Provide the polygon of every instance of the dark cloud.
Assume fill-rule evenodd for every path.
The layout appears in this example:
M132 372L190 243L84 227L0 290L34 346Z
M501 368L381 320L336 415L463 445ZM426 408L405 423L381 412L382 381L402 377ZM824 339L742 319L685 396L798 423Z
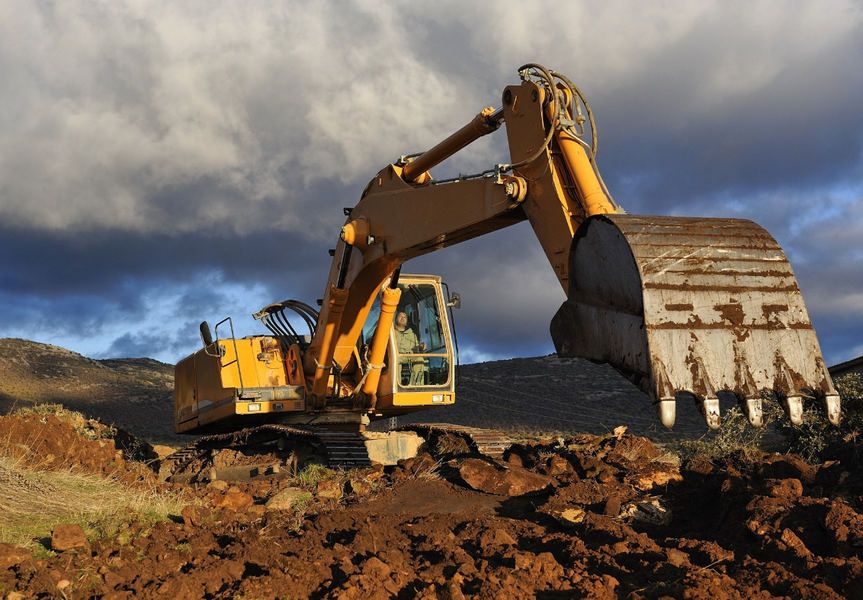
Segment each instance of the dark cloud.
M197 347L197 322L232 316L242 332L255 326L248 314L270 302L293 297L311 303L321 296L345 206L352 206L373 174L398 156L427 148L465 124L482 107L499 104L502 87L517 81L516 67L535 60L569 75L589 97L599 128L599 164L614 197L632 213L744 217L763 224L787 250L830 363L863 353L861 317L863 302L863 111L863 74L854 62L863 52L863 9L855 2L787 6L771 2L571 3L442 3L416 11L397 3L180 4L95 2L38 3L0 0L7 18L0 22L0 65L7 88L0 119L0 334L53 342L94 356L147 355L170 361ZM408 263L406 271L440 273L464 299L456 317L464 355L477 359L544 354L552 350L547 324L564 297L528 225L520 225ZM501 132L474 145L436 170L438 178L477 171L507 161L505 135Z

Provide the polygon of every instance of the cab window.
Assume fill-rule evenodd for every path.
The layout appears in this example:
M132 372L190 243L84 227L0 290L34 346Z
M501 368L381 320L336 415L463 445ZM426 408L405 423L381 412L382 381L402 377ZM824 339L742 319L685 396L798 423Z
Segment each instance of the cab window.
M438 299L435 286L428 284L400 284L401 298L395 317L393 331L398 358L396 375L401 387L416 387L443 386L449 384L449 359L447 353L447 333L439 311Z

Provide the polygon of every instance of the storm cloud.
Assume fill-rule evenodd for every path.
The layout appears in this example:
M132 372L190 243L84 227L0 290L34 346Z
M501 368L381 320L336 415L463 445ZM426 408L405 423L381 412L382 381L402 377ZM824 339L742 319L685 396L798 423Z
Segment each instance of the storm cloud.
M345 207L354 205L370 176L401 155L426 149L461 126L485 106L498 105L502 87L517 81L517 67L535 61L568 75L585 92L597 117L600 168L613 195L630 213L741 217L755 220L777 237L793 264L829 364L863 354L863 114L858 105L863 93L863 7L857 2L471 2L439 2L423 7L407 2L169 2L161 0L0 0L0 71L4 98L0 110L0 335L55 343L94 357L146 355L172 363L197 347L197 322L233 316L238 335L252 332L251 312L273 301L294 297L311 303L321 295ZM404 270L439 273L462 295L464 307L456 316L464 361L551 353L548 322L564 296L528 226L521 225L409 263ZM508 160L501 132L465 150L435 173L440 176L479 171Z

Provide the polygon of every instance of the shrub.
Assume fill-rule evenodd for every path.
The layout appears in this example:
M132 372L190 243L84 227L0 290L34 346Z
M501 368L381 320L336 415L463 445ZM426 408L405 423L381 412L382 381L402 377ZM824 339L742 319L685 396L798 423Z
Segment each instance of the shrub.
M687 440L679 442L673 448L683 460L698 455L706 455L712 457L721 457L741 450L745 451L760 450L764 448L767 442L765 438L775 437L777 426L788 419L783 410L776 402L765 399L762 403L763 417L763 426L759 428L753 427L749 422L744 412L739 406L735 406L725 411L722 415L722 422L719 430L706 434L697 440Z
M741 450L766 450L768 445L771 450L796 454L809 463L819 463L852 452L855 458L859 458L861 451L857 441L863 428L863 378L856 372L836 379L835 385L842 402L842 420L838 428L828 422L823 404L814 401L804 402L803 424L797 426L793 425L779 404L770 400L763 401L764 423L763 428L752 428L740 407L733 407L724 413L721 427L718 432L705 435L698 440L680 442L675 449L684 460L696 455L719 457Z
M787 440L787 451L798 454L808 462L821 462L833 458L837 458L850 450L856 458L861 453L856 441L863 429L863 380L859 373L851 373L838 378L834 382L842 402L842 420L838 427L829 423L823 406L819 403L809 403L804 413L804 423L799 426L794 426L788 422L781 424L780 431Z

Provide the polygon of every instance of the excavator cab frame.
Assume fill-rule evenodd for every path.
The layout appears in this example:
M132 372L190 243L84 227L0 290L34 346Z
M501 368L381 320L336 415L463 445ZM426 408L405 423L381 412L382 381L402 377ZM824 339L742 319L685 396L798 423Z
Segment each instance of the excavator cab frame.
M401 313L405 313L404 333L400 332L397 324L391 328L374 410L372 418L385 418L428 407L454 403L456 379L456 355L454 329L448 308L450 300L444 292L444 285L438 276L401 274L396 285L401 294L393 316L396 321ZM362 339L368 350L372 340L369 334L377 328L380 303L378 298L373 306L364 326Z

